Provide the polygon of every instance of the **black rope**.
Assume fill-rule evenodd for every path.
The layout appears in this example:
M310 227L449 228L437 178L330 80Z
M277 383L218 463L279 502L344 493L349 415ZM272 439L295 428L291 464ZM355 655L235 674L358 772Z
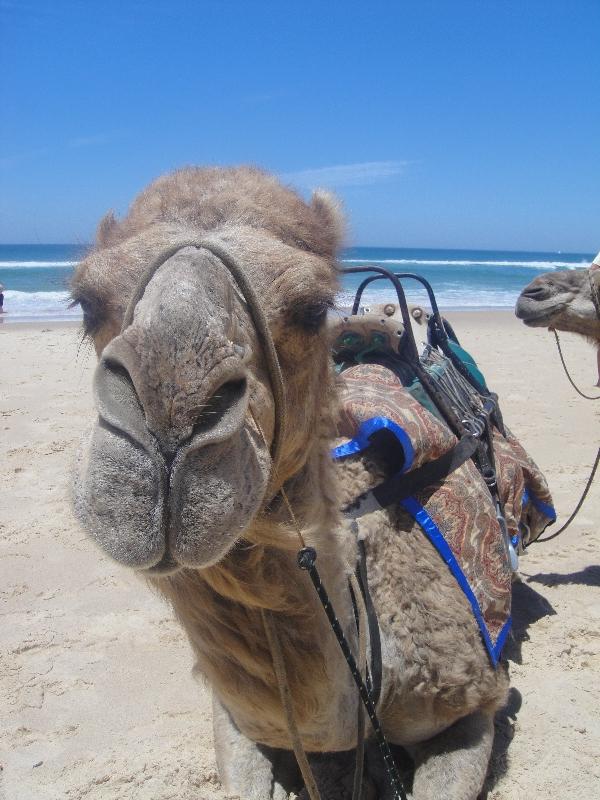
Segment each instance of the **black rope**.
M528 548L531 544L540 543L544 543L550 541L558 536L566 530L575 518L585 500L591 486L599 464L600 462L600 449L599 447L592 470L582 495L577 505L565 524L557 531L543 538L538 538L529 543Z
M557 331L554 329L552 329L555 337L558 350L562 365L566 375L569 381L578 394L582 397L589 400L600 400L600 395L594 397L587 395L580 390L574 382L570 375L565 362L562 351Z
M585 500L593 482L600 460L600 448L599 448L589 477L584 490L574 510L563 526L557 531L543 538L539 537L531 542L527 546L537 543L545 543L554 539L565 531L573 521L581 508ZM581 397L590 400L600 400L600 395L594 397L584 394L575 384L568 371L562 351L558 334L556 330L552 329L554 334L561 362L566 375L572 386ZM593 286L592 288L592 296L594 297ZM598 307L595 302L596 307L598 312Z
M315 564L317 554L314 548L306 547L298 552L298 564L300 568L307 571L327 616L359 692L362 701L371 722L377 743L383 758L386 771L395 800L407 800L407 796L402 783L388 743L381 727L371 695L363 680L347 640L333 608L328 595L322 583Z

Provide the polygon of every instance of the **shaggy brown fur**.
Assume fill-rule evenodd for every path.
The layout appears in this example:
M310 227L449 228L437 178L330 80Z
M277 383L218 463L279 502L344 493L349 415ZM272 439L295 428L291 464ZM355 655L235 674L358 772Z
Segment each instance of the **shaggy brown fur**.
M188 246L160 267L138 304L132 325L120 335L124 310L145 267L167 246L207 235L241 263L265 310L282 368L288 412L284 457L277 484L285 489L306 542L317 546L319 570L353 648L357 636L346 582L357 551L355 538L338 514L340 503L367 488L377 470L357 459L337 469L329 457L337 401L324 330L324 312L338 289L334 257L344 228L334 202L322 193L308 203L257 169L233 169L187 169L159 179L139 196L122 222L109 215L99 225L97 247L76 271L72 292L84 309L84 325L101 357L95 383L101 421L82 452L75 494L76 511L90 532L113 557L139 570L170 600L193 645L199 671L214 688L217 751L221 774L228 789L253 800L285 797L274 763L256 743L289 749L290 743L261 619L261 609L272 610L279 631L301 736L307 750L321 753L349 749L355 745L357 709L356 691L308 579L294 564L299 539L284 502L263 496L269 479L268 445L273 431L274 408L261 348L243 301L217 258ZM493 711L503 703L508 683L504 672L491 667L467 601L432 546L405 517L383 511L373 515L366 536L374 600L380 616L385 662L381 717L390 740L415 749L415 799L475 800L484 778L491 746Z
M158 222L189 227L196 231L211 231L226 224L239 224L269 232L285 244L328 258L334 258L342 233L339 214L331 215L330 197L317 192L308 206L295 192L283 188L276 179L257 169L242 167L237 169L205 168L187 168L159 178L137 197L124 220L119 224L111 211L100 222L97 233L97 244L99 248L113 247Z

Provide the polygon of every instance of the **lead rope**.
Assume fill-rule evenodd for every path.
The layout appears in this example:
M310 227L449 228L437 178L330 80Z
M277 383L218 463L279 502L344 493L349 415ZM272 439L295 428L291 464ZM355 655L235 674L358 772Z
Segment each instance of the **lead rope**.
M567 529L576 517L585 500L593 482L600 460L600 448L599 448L589 477L583 492L574 510L568 519L559 530L543 538L539 537L528 544L527 547L533 544L549 542L557 537ZM586 399L593 400L599 400L600 396L594 397L586 395L578 389L571 377L566 366L565 361L563 356L557 331L552 329L555 337L558 350L562 365L568 380L579 395ZM592 297L596 296L592 290Z
M318 789L315 778L304 749L294 715L292 699L280 642L271 612L263 609L261 613L268 644L270 649L281 700L294 753L297 762L306 788L311 800L322 800Z
M278 471L282 457L286 418L286 404L284 383L276 350L262 307L240 264L218 244L199 238L182 240L164 249L144 271L126 308L121 328L121 334L132 324L136 306L143 296L148 285L160 267L183 248L190 247L207 250L220 260L237 285L246 303L264 352L274 403L274 427L272 441L270 448L251 408L250 410L256 426L271 457L271 469L269 483L264 494L271 496L278 478ZM356 684L374 729L377 741L382 753L395 800L406 800L406 796L388 745L376 715L375 707L359 671L342 629L334 613L314 563L316 559L316 551L306 546L299 526L282 486L280 491L302 547L298 555L298 565L307 570L328 617ZM295 729L297 746L296 759L308 766L306 783L308 791L315 791L310 800L321 800L293 718L293 710L281 651L274 624L269 628L268 616L263 616L267 638L270 632L275 634L272 640L275 647L272 656L281 675L280 692L286 715L289 711L290 735Z
M351 588L357 608L358 644L358 654L360 671L362 679L366 681L367 645L367 638L369 631L367 611L363 595L360 589L356 575L352 574L350 578ZM359 699L357 714L357 738L355 766L353 785L352 800L362 800L362 787L364 771L365 731L365 723L364 708Z
M541 538L539 537L528 544L527 548L532 544L547 542L555 538L565 531L576 517L584 502L594 479L600 460L600 449L599 447L593 467L582 495L577 505L565 524L557 531L548 536Z
M589 400L600 400L600 395L596 396L591 396L587 395L580 390L574 382L570 374L566 365L564 357L562 351L558 334L557 330L553 328L551 329L554 334L561 362L566 375L570 383L577 393L582 397Z
M408 800L389 746L378 718L371 695L360 673L359 668L321 580L315 564L317 554L314 548L307 546L295 515L284 488L279 489L302 549L298 552L297 560L300 568L307 571L323 607L358 690L359 696L370 719L378 746L381 752L394 800ZM310 768L299 734L294 749L296 759L303 757ZM267 447L267 442L261 427L251 407L250 413L258 432ZM365 631L368 624L365 608L364 614L360 611L363 621L360 627ZM290 704L290 716L293 726L297 729L293 715L293 710ZM282 678L287 684L287 677L283 669ZM359 590L358 595L363 598Z
M189 247L206 250L218 258L236 283L246 303L264 352L274 403L274 428L271 446L268 445L258 422L251 411L255 423L271 459L269 484L265 491L265 497L273 494L282 455L282 448L285 432L286 413L285 392L281 370L274 343L262 307L254 290L238 262L226 250L211 242L200 238L180 241L164 249L144 271L127 306L121 328L121 334L132 324L136 307L151 280L161 266L182 249ZM312 772L302 745L294 718L288 682L279 641L274 625L267 615L263 614L263 624L271 652L285 714L296 757L311 800L321 800ZM302 546L304 541L298 528Z
M317 554L313 547L305 547L298 554L298 563L301 568L307 571L322 604L351 673L372 725L376 741L381 753L393 796L393 800L408 800L388 743L376 713L376 709L369 691L361 677L355 660L343 631L315 566Z

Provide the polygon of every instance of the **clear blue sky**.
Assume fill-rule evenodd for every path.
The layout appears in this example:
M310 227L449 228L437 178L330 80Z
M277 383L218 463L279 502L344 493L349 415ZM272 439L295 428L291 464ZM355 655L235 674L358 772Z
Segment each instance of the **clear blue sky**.
M188 0L0 0L0 242L89 242L99 217L111 206L122 213L135 195L153 176L186 164L259 164L306 190L316 184L329 185L343 198L351 223L351 244L591 251L600 249L600 0L440 0L334 1Z

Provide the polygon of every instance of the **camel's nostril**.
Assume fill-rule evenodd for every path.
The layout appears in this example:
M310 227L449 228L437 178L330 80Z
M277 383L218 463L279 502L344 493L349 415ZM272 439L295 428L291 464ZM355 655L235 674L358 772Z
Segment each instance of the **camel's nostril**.
M522 292L522 297L535 300L541 300L545 299L549 297L551 292L548 287L538 286L533 286L531 287L526 287Z
M235 380L227 381L220 386L199 411L193 429L193 435L206 432L213 427L226 416L228 412L238 406L245 396L247 389L247 382L245 378Z

